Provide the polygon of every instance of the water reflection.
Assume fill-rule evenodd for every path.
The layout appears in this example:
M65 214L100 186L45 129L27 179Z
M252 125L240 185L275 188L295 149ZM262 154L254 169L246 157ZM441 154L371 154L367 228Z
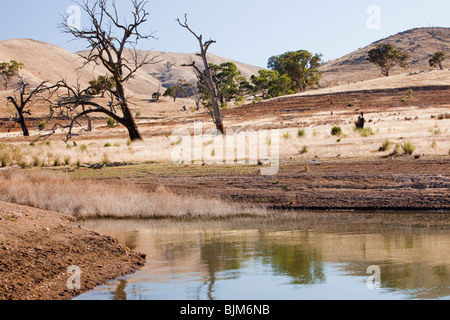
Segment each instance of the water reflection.
M450 235L446 233L333 233L305 231L235 230L186 225L160 226L153 222L148 225L138 222L91 221L84 223L86 227L114 237L134 250L146 253L148 262L144 268L138 272L82 295L79 299L167 299L171 300L184 299L328 299L422 299L450 298ZM371 265L378 265L381 270L381 290L369 290L366 285L367 275L366 270Z

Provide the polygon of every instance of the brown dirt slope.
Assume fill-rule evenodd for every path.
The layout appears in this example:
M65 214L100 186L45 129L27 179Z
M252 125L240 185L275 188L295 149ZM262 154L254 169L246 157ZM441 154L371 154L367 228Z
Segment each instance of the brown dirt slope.
M114 239L80 228L73 218L58 213L35 209L8 203L0 202L0 300L64 300L72 298L107 281L133 272L143 265L145 258L142 254L136 253L122 246ZM71 275L66 272L71 265L80 267L81 273L81 290L68 290L67 281Z

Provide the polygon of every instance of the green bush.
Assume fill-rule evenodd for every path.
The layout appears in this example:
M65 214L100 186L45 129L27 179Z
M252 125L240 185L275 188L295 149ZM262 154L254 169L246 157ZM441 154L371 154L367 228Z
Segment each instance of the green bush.
M336 126L334 127L333 127L331 131L331 135L335 136L339 136L342 135L342 129L340 127Z
M306 134L304 129L299 129L298 132L298 137L305 137Z
M413 144L409 142L405 142L405 143L401 145L401 147L405 154L411 155L413 154L415 150L415 146Z
M41 131L45 130L47 123L45 121L41 121L38 126Z
M110 117L107 119L107 123L108 127L112 128L116 127L116 121L111 117Z
M303 146L301 150L300 149L299 154L304 154L308 153L308 147L307 146Z

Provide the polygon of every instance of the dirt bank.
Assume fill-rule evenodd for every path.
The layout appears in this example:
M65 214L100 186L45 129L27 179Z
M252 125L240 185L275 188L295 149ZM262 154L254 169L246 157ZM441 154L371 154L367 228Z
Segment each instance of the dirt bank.
M278 209L357 210L434 211L450 211L450 158L432 159L416 159L406 156L395 159L344 160L302 161L283 161L276 176L261 176L259 167L222 166L214 167L190 165L171 169L170 174L163 170L163 165L149 165L136 170L141 176L134 177L119 173L116 177L109 177L112 183L121 183L130 182L153 191L161 185L179 195L201 195L205 197L217 197L235 202L253 203Z
M73 218L54 212L40 210L8 203L0 202L0 300L68 300L101 284L118 277L135 272L145 261L145 256L122 246L114 239L100 235L94 232L82 229ZM67 271L70 266L79 267L81 272L81 290L70 290L67 285L70 275Z

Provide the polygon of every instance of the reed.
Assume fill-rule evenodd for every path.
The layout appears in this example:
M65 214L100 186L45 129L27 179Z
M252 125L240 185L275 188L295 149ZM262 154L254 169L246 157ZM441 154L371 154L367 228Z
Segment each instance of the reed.
M0 200L19 204L46 210L56 211L72 215L80 219L97 218L216 218L239 216L259 216L267 214L266 210L258 206L241 204L229 203L219 199L209 199L199 196L179 196L162 187L153 192L148 192L134 185L120 184L100 181L96 182L72 179L62 173L48 172L35 170L29 171L14 169L8 169L0 172Z

